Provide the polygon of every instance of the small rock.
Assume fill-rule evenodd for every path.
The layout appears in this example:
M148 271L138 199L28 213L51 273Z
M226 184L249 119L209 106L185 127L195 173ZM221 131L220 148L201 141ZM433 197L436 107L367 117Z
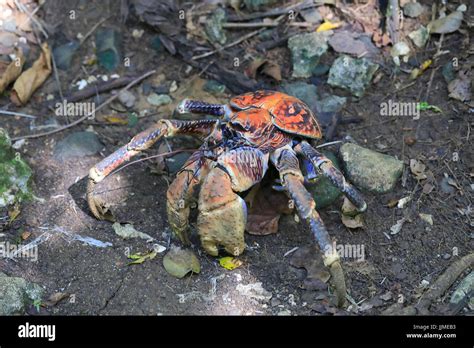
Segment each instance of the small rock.
M236 289L241 295L258 300L263 301L268 301L272 298L272 294L268 291L263 288L261 282L255 282L257 283L246 284L248 285L238 284L236 288Z
M182 249L178 247L172 247L170 251L164 256L163 260L163 264L166 271L171 275L178 278L182 278L190 272L196 273L200 273L200 264L198 259L194 253L189 249Z
M307 9L301 10L300 13L304 20L307 22L316 24L322 22L323 19L320 13L317 9L313 8L309 8Z
M136 230L133 226L134 225L129 224L121 225L120 223L116 222L112 226L116 234L123 238L123 239L140 238L144 239L148 241L152 241L154 238L147 234Z
M276 314L279 316L291 316L291 311L289 310L283 310L279 312Z
M420 3L414 2L409 2L403 6L403 11L404 15L409 16L407 17L415 18L419 16L423 13L424 9L422 5Z
M345 170L350 181L360 188L366 190L377 193L386 193L393 189L398 179L401 175L403 170L403 162L396 159L396 158L373 151L351 143L346 143L340 148L340 152L343 162Z
M316 206L321 209L326 207L333 203L335 200L341 196L341 191L331 183L329 179L325 177L320 176L317 180L318 181L307 186L308 191L311 193L316 203ZM340 170L340 165L336 155L330 152L326 151L322 153L327 156L333 163Z
M454 66L453 67L453 62L451 59L449 62L444 65L442 70L442 74L445 80L448 84L456 78L456 70Z
M86 131L78 132L72 133L56 144L54 151L54 156L56 160L63 161L71 160L75 157L82 157L86 156L93 155L99 152L103 147L95 133Z
M3 207L32 198L32 192L30 186L32 171L28 165L16 152L12 147L11 141L6 130L0 127L0 207Z
M116 69L122 60L121 51L121 36L119 32L113 29L109 28L105 28L98 30L95 36L96 50L96 55L99 63L102 67L108 71L112 71Z
M391 48L391 49L390 53L396 65L400 66L400 57L402 57L405 62L407 62L409 57L410 49L406 42L401 41L397 43Z
M281 88L282 91L287 94L295 97L301 100L306 103L313 112L317 112L318 102L317 87L311 84L306 83L302 81L290 83L284 83Z
M349 90L355 96L360 97L364 94L366 89L379 66L364 58L359 59L344 55L340 55L334 62L329 72L328 82L331 86L338 87Z
M18 42L19 38L19 37L12 33L6 32L0 32L0 46L4 46L8 48L8 47L12 47Z
M17 27L16 23L14 19L6 19L3 23L3 29L6 31L10 32L14 32L16 31Z
M339 53L350 54L357 57L359 56L370 57L374 57L380 52L372 42L369 36L361 34L351 31L339 31L334 34L329 40L329 44L335 51Z
M28 282L24 279L19 277L10 277L0 272L0 315L23 315L27 306L36 301L40 301L43 294L43 290L39 285Z
M443 259L445 260L449 260L451 258L451 254L447 253L443 255Z
M420 26L418 29L413 31L408 34L409 37L418 48L424 48L429 38L429 33L425 26Z
M281 305L281 301L278 299L274 297L274 298L271 299L271 305L272 307L276 307L280 305Z
M151 93L147 98L147 102L152 105L156 106L160 106L168 104L172 102L172 101L171 97L165 94L161 94L159 95L155 93Z
M328 50L328 39L332 32L330 31L323 32L314 32L296 35L292 37L288 40L288 46L292 54L293 70L292 77L297 78L301 77L306 78L311 76L313 71L318 64L322 55Z
M132 32L132 37L136 39L140 39L143 35L144 34L144 30L142 29L134 29Z
M416 142L416 138L411 136L408 136L404 138L404 140L405 144L411 146L415 144Z
M174 82L173 80L169 88L169 93L175 93L173 92L177 91L178 87L177 83L174 79Z
M312 74L312 76L316 77L320 77L325 75L329 72L330 66L328 65L323 64L319 64L313 69Z
M214 80L207 80L203 87L204 91L208 92L215 95L219 95L224 93L226 88L226 86Z
M276 0L243 0L244 3L246 8L250 11L258 11L265 7L268 7L275 4L278 1Z
M182 167L188 159L190 157L191 153L187 152L182 152L170 157L166 158L165 160L166 166L170 174L174 174L178 172Z
M326 95L326 96L320 99L318 103L318 108L320 112L325 113L334 113L338 112L343 108L346 103L347 99L346 97L342 97L335 95Z
M53 48L53 54L55 61L57 67L62 70L67 70L70 68L72 59L75 53L79 47L79 41L72 41L66 44Z
M163 45L159 36L160 35L155 35L157 36L153 36L150 42L150 46L155 52L160 53L164 52L164 45Z
M133 93L127 90L126 90L119 93L118 99L122 105L123 105L128 108L132 108L134 106L136 99L136 98Z
M441 191L447 194L451 194L455 192L455 188L450 184L451 180L449 177L444 176L441 180L440 183L440 185Z
M474 291L474 271L473 271L462 280L456 288L453 293L450 300L451 303L456 304L460 302L465 296ZM472 297L471 296L470 302L474 304L474 301Z
M205 27L205 31L210 41L218 43L222 45L226 43L227 37L225 31L222 27L222 24L226 22L226 13L224 9L218 6L213 12L206 22Z

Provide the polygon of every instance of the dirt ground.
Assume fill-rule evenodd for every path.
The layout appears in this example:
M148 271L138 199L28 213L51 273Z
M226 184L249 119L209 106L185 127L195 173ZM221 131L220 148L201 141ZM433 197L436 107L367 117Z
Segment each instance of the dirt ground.
M128 139L160 118L168 118L172 116L161 112L154 116L140 119L136 127L108 126L85 122L73 128L50 136L28 140L20 151L34 171L34 194L44 200L22 204L20 216L2 231L10 241L18 241L23 231L31 232L30 241L44 232L41 227L59 227L70 232L112 243L112 247L98 248L56 235L39 246L38 262L0 260L1 268L8 274L23 277L44 287L47 296L57 292L66 292L74 297L40 310L42 314L88 315L200 315L239 314L267 315L286 314L298 315L345 314L355 313L354 305L348 309L335 309L328 291L311 291L301 288L307 271L291 266L284 254L295 247L303 247L312 244L309 228L290 215L282 217L278 234L266 236L246 236L247 251L240 257L244 266L232 271L223 270L216 259L201 252L196 238L193 248L200 258L202 269L200 274L177 279L167 273L162 264L163 253L141 265L129 266L126 252L144 252L151 246L143 240L123 240L113 232L112 223L93 219L85 205L85 178L89 169L103 157L98 155L60 162L53 157L53 146L70 133L94 127L104 145L103 155L107 155ZM365 194L368 205L363 229L350 230L341 223L340 214L342 199L320 212L332 236L344 244L365 245L365 261L343 260L350 296L359 304L369 304L359 314L379 314L397 301L403 301L404 305L416 304L420 294L420 285L424 279L431 283L455 260L474 250L472 218L460 212L472 205L473 148L471 142L472 117L466 107L448 97L446 84L439 69L435 74L427 101L443 109L442 113L423 112L419 121L408 117L380 117L380 103L385 100L416 101L424 98L431 71L418 78L414 85L397 93L395 83L408 84L406 74L393 79L385 74L377 85L370 86L365 96L359 101L349 100L342 117L357 115L364 121L357 124L341 124L335 139L350 136L361 145L396 157L408 164L410 159L422 159L436 179L434 191L425 195L406 165L403 177L392 192L383 195ZM176 244L167 222L164 194L168 186L166 177L151 173L149 161L134 165L107 179L99 188L110 189L105 196L119 221L132 223L137 230L150 234L162 245ZM82 6L77 1L78 20L66 22L67 2L47 2L40 12L44 22L57 24L58 35L73 38L78 32L84 33L107 12L111 14L108 25L118 25L119 9L114 2L91 1ZM127 52L134 52L132 72L154 68L179 84L186 79L184 63L166 53L158 54L130 36L134 28L145 28L144 41L154 33L151 29L131 19L122 29ZM273 294L269 302L257 301L241 295L236 289L237 285L261 282L264 289ZM28 120L2 117L0 123L14 136L29 133ZM63 87L85 76L78 64L59 75ZM445 48L452 51L440 59L440 66L459 53L460 34L452 34ZM439 184L445 173L456 180L460 188L449 194L443 193ZM38 108L31 101L25 111L39 116L38 124L45 122L52 111ZM413 198L405 209L388 208L389 201L412 194ZM430 309L432 314L446 314L450 292ZM388 239L385 234L403 215L409 218L400 232ZM57 87L51 77L36 94L51 93ZM92 48L90 42L80 47L79 58L92 53ZM420 60L424 61L436 49L431 41ZM433 226L420 219L418 213L432 214ZM416 138L416 144L407 145L404 140L408 137ZM453 161L453 152L459 153L459 160ZM388 293L393 295L383 300L379 297ZM136 87L137 95L142 87Z

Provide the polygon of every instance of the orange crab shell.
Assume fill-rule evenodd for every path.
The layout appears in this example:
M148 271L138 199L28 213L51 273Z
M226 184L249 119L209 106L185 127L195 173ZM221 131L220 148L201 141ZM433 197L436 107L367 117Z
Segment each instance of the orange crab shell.
M272 116L272 123L282 131L315 139L320 139L322 135L321 129L314 115L307 105L300 100L296 98L280 92L264 90L247 93L235 97L230 100L230 106L236 109L243 110L251 108L261 108L267 110Z

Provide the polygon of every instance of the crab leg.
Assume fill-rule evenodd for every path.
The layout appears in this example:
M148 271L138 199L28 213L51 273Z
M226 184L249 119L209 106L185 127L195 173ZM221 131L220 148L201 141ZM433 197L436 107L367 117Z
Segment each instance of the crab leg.
M324 263L329 269L333 279L336 290L337 300L338 306L342 306L345 302L346 288L344 277L339 256L333 245L329 234L321 218L316 210L316 204L310 194L303 185L304 179L303 175L299 167L299 163L296 154L291 147L287 146L279 149L272 154L271 159L278 171L283 185L293 202L300 217L309 224L311 231L323 254Z
M95 185L106 177L114 170L140 152L151 147L155 143L163 137L168 137L180 134L189 134L204 137L210 134L217 122L216 120L201 120L193 121L171 120L160 120L159 122L146 130L133 137L129 143L123 146L107 157L90 169L87 193L87 200L90 208L94 216L99 219L104 219L104 211L102 207L102 203L95 198L93 194Z
M360 212L364 212L367 208L367 205L364 199L357 189L347 181L343 175L333 164L328 158L313 148L310 144L305 141L303 141L294 148L296 152L301 154L309 160L316 169L320 171L325 176L346 195L349 200L355 205Z
M196 100L185 99L177 106L177 111L182 114L185 113L189 113L206 114L216 116L222 116L230 113L230 110L228 106L223 104L214 104Z

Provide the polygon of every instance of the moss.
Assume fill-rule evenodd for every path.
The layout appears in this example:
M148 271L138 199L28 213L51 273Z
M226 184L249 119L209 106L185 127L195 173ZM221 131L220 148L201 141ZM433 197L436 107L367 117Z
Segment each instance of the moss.
M11 141L6 131L0 128L0 206L5 206L33 198L30 186L31 182L32 171L26 162L21 158L20 154L15 152L11 145Z

